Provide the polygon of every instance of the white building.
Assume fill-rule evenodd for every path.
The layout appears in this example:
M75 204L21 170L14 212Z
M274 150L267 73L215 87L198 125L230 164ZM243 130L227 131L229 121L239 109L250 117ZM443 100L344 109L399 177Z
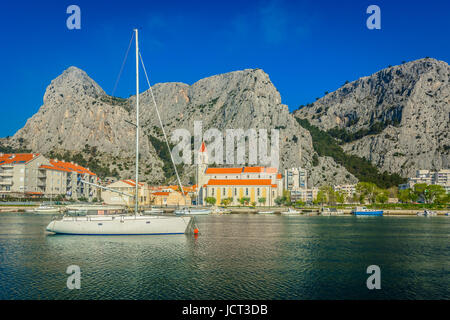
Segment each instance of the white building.
M300 200L305 203L312 203L317 197L318 191L319 193L319 188L318 188L312 187L314 188L307 188L303 189L291 190L290 193L291 202L295 203L296 201Z
M450 193L450 169L445 169L435 172L428 170L416 170L416 176L409 178L407 183L399 185L400 190L409 188L413 189L415 184L424 183L434 185L441 185L445 189L447 193Z
M0 196L23 197L35 196L44 197L55 197L59 195L76 200L82 198L90 200L97 196L97 188L81 182L86 181L93 183L97 182L97 176L87 168L85 168L74 163L66 162L55 159L48 159L40 154L32 153L24 153L22 154L0 154Z
M343 185L337 185L333 187L334 191L337 192L339 191L340 192L344 193L347 199L351 198L356 192L356 184L347 184Z
M295 167L297 168L292 168L284 170L284 189L287 190L291 191L292 190L307 189L307 176L308 178L307 170L300 167Z

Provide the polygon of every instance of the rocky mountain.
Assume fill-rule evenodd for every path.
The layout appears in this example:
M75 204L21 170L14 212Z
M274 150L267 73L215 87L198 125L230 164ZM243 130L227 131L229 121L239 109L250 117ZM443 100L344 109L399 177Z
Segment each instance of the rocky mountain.
M260 69L248 69L209 77L190 85L182 83L160 83L152 87L155 98L161 112L162 119L169 137L174 130L184 128L193 133L193 122L202 120L204 133L208 128L216 128L224 133L226 129L271 129L275 128L280 130L280 169L299 166L311 169L311 181L315 184L355 182L356 178L330 158L319 158L320 165L313 165L314 150L309 132L299 125L286 106L282 104L280 95L265 72ZM10 147L30 149L34 152L40 152L50 156L71 157L75 159L83 159L90 164L95 164L106 176L113 173L123 178L131 178L134 172L135 128L124 120L135 122L135 96L125 99L109 96L83 71L75 67L71 67L66 70L48 86L44 96L44 102L39 111L28 120L25 126L9 139L2 139L1 143ZM140 142L141 161L140 168L144 179L152 183L173 181L173 172L149 90L140 93L141 109L140 119L142 126ZM193 166L180 166L184 183L192 179Z
M418 168L437 170L450 167L450 118L450 67L446 62L425 58L385 69L342 86L342 87L311 104L296 111L295 116L302 119L306 119L313 125L329 133L340 141L345 152L366 158L383 171L394 172L406 177L413 175Z

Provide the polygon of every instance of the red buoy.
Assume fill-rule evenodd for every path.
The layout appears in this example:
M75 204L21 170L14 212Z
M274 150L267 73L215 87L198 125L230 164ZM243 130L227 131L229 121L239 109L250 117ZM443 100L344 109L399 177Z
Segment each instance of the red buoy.
M194 234L198 234L199 231L196 227L194 230Z

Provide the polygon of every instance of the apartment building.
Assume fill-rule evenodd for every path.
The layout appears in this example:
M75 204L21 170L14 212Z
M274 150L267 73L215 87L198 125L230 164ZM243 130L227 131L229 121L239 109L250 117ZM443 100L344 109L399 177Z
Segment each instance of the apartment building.
M27 195L44 195L46 190L45 188L46 184L45 178L46 176L46 171L38 169L43 163L47 163L47 159L38 153L29 153L25 154L0 154L0 195L3 197L7 196L18 197L23 197Z
M319 193L319 188L312 187L314 188L301 188L294 190L290 190L290 198L292 203L294 203L299 200L305 203L312 203L317 197L318 191Z
M356 192L356 184L347 184L343 185L337 185L333 187L334 191L337 192L339 191L340 192L344 193L347 199L351 198Z
M292 168L284 170L284 189L287 190L292 190L307 189L307 179L308 177L307 170L299 167L295 168Z
M439 185L443 186L447 193L450 193L450 169L445 169L435 172L428 170L416 170L416 176L409 178L407 183L399 185L400 190L404 189L413 188L415 184L423 183L430 184Z
M0 196L25 197L33 196L54 197L60 195L66 198L77 200L84 199L91 200L97 196L97 188L83 183L83 180L94 184L98 180L97 176L88 169L73 163L61 161L57 159L48 159L42 155L37 153L27 153L25 154L0 154Z

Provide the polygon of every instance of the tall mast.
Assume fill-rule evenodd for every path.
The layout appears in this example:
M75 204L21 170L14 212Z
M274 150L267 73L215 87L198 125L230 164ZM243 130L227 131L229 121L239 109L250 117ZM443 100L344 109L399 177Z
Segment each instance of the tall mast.
M139 190L139 58L138 35L138 29L134 29L135 33L136 49L136 176L135 183L136 181L135 192L135 216L138 212Z

